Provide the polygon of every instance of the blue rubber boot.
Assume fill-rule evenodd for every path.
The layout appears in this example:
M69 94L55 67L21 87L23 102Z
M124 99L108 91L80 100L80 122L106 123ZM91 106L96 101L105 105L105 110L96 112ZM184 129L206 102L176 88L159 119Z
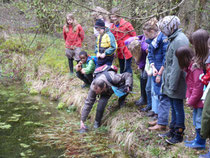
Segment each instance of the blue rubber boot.
M210 152L206 153L208 154L200 155L199 158L210 158Z
M201 138L200 133L200 129L196 129L198 133L197 132L198 135L196 140L191 144L185 144L185 146L190 148L197 149L205 149L206 139Z
M187 144L191 144L195 142L198 138L198 130L196 129L195 128L196 132L196 137L192 140L191 141L187 140L183 141Z

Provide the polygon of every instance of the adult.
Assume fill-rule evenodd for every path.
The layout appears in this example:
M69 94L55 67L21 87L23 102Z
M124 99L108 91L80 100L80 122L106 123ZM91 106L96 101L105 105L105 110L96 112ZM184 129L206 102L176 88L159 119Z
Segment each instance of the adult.
M81 129L85 129L86 128L84 124L92 108L92 107L96 100L96 96L99 95L100 97L97 107L95 120L94 127L94 128L98 128L101 124L101 120L103 116L104 111L109 99L114 92L112 87L116 87L122 89L126 94L120 97L119 98L118 102L121 107L126 104L124 102L128 92L131 90L133 81L132 76L130 73L126 73L118 74L114 71L112 70L108 71L107 69L107 71L97 75L97 76L93 81L90 87L87 98L86 98L84 107L83 107L81 115ZM107 68L102 68L105 69Z
M189 40L179 27L180 23L180 19L176 16L167 16L159 21L159 27L161 31L164 35L168 37L169 43L166 54L165 59L164 70L162 76L162 81L161 90L162 94L160 97L160 102L158 112L158 120L157 125L148 129L155 130L165 130L168 123L168 119L170 107L171 107L172 117L170 125L170 129L167 133L158 135L164 137L169 137L165 140L170 144L175 144L183 141L183 136L185 128L185 117L183 99L185 99L186 89L185 75L186 75L184 71L180 69L177 57L176 57L175 53L177 49L183 46L189 46Z
M120 73L127 72L132 73L132 67L131 69L132 59L132 55L131 53L126 46L124 42L127 38L136 36L136 33L132 25L132 24L120 17L121 16L115 15L118 13L118 9L117 8L113 8L111 12L111 22L113 22L113 23L110 28L111 31L115 37L118 47L117 51L120 67Z

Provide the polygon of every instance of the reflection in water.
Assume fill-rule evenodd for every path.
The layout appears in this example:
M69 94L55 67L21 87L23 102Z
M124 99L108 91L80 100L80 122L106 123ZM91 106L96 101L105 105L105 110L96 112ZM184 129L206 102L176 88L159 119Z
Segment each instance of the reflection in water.
M38 96L29 96L21 87L16 84L11 86L4 86L0 83L0 153L0 157L50 157L101 157L105 158L116 157L126 157L110 139L107 132L107 128L103 126L97 130L90 129L87 133L81 134L77 131L79 127L79 117L74 108L70 107L64 111L59 111L56 109L57 103L49 101L47 98Z

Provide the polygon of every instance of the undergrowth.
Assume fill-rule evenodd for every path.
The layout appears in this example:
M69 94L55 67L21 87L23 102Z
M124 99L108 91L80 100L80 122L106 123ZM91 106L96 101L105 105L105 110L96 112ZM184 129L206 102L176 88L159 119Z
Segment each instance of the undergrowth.
M81 89L82 82L74 76L69 76L69 72L67 59L65 55L64 41L62 39L46 36L37 35L34 41L34 35L28 35L27 38L23 38L20 40L18 36L15 36L6 40L2 40L0 44L0 53L1 59L0 63L2 68L2 74L10 76L15 78L16 76L23 80L30 93L39 93L48 97L52 100L58 100L63 107L59 109L66 109L69 114L76 111L80 112L86 98L88 90L86 89ZM181 157L185 158L190 157L194 158L195 157L202 153L207 152L207 150L203 151L192 150L184 147L184 142L173 146L168 146L163 139L159 138L157 132L152 132L148 130L148 122L150 120L145 114L138 111L133 102L138 99L140 95L139 80L139 74L136 69L133 76L134 78L134 86L133 91L138 93L127 96L127 106L121 109L118 108L117 103L118 98L113 94L106 108L103 119L103 126L100 130L105 131L109 130L111 138L133 157L161 157L165 158L172 157L177 158ZM185 138L193 139L195 135L192 120L192 111L187 107L185 107L186 119L186 123ZM89 117L90 122L93 122L96 110L97 102L94 105ZM115 64L118 65L118 62L115 58ZM23 46L20 41L25 41ZM88 124L92 127L92 123ZM89 49L88 52L92 52ZM96 151L92 151L93 154Z

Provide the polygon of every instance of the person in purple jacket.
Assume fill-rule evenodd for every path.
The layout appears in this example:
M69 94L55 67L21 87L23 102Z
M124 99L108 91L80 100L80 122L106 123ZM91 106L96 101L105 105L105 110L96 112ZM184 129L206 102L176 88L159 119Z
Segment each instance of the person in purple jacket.
M147 78L147 74L144 69L145 68L146 60L147 52L146 54L147 49L147 45L145 36L143 35L138 35L140 36L132 37L131 37L125 41L125 44L132 53L137 64L141 74L140 79L140 85L141 95L140 99L135 102L135 103L137 106L141 106L147 104L147 96L145 88L146 88Z

